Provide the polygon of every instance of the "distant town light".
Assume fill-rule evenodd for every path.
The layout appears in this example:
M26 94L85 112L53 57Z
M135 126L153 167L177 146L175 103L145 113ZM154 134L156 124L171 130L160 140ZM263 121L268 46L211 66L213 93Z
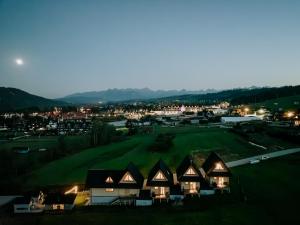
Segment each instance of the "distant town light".
M261 108L261 109L258 110L259 115L260 114L264 114L265 112L265 110Z
M286 113L287 117L289 117L289 118L293 116L294 116L294 112L290 111Z

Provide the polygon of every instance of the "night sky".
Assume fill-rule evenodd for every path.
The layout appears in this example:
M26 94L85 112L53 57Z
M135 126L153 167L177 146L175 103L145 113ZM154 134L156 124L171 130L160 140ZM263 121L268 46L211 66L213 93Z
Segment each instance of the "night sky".
M300 1L265 1L261 0L237 1L178 1L172 0L168 1L142 0L131 1L53 0L0 0L0 86L7 86L19 88L46 97L54 98L77 92L116 88L186 89L195 90L211 88L220 89L255 86L279 86L289 84L300 84Z

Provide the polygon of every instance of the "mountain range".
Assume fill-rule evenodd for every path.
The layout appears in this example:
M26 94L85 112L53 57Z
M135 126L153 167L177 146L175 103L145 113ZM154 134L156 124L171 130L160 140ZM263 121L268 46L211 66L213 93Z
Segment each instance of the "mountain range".
M115 102L132 103L133 101L137 101L159 103L166 103L179 102L183 104L195 103L206 104L213 104L223 101L227 101L234 105L243 104L248 104L261 102L273 99L291 96L300 96L300 85L295 86L271 87L264 87L260 88L256 87L235 89L221 91L217 91L212 89L200 91L174 90L165 91L161 90L155 91L147 88L141 89L109 89L105 91L98 91L73 94L59 99L49 99L34 95L16 88L0 87L0 112L19 111L30 108L47 109L56 106L73 106L85 104L96 104L100 102L105 103L109 102L111 103Z
M96 91L77 93L66 96L62 98L56 99L62 101L74 104L95 104L101 102L101 103L114 102L124 101L139 100L143 100L161 98L173 96L188 95L188 94L192 95L196 95L210 93L217 91L213 89L202 90L196 91L189 91L184 89L182 90L152 90L148 88L138 89L126 88L128 89L109 89L101 91Z

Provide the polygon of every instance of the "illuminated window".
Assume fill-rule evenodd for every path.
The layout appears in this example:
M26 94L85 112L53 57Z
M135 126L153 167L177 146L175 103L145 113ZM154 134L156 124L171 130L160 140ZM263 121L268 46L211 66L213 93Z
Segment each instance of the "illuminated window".
M108 183L113 183L113 179L110 177L108 177L105 182Z
M224 184L224 179L225 178L221 177L218 179L217 186L221 188L226 186Z
M189 182L185 182L186 186L188 183Z
M153 188L157 190L158 188L159 187L155 187Z
M217 170L223 170L224 169L221 163L216 163L215 168Z
M154 180L166 180L165 176L163 175L161 171L160 171L155 175Z
M106 188L105 191L108 192L113 192L115 190L112 188Z
M196 174L193 168L191 167L186 171L186 175L196 175Z
M123 182L135 182L132 176L128 173L126 173L123 178L122 181Z

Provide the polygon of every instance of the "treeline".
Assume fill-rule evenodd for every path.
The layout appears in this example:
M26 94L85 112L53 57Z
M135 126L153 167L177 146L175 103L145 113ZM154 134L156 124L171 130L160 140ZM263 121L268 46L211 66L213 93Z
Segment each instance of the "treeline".
M160 133L162 134L158 134L153 144L151 145L150 145L148 149L149 151L158 152L167 152L173 145L173 140L175 137L175 135L170 133Z
M214 93L203 94L199 95L191 95L175 96L153 100L153 102L179 102L187 104L192 103L200 103L204 105L207 104L213 104L218 103L223 101L227 101L234 105L239 104L246 104L264 101L277 98L298 95L300 95L300 85L295 86L285 86L276 88L276 87L253 88L249 89L235 89L222 91Z

